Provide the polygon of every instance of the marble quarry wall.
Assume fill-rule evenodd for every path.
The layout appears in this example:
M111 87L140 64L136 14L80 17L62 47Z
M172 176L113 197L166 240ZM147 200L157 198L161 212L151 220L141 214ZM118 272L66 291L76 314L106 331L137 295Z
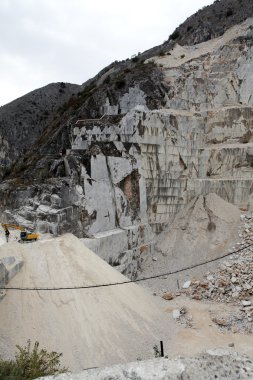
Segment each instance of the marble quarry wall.
M125 98L119 99L119 107L126 109L120 121L113 125L108 124L106 117L98 121L79 121L73 128L73 138L72 151L87 150L96 142L101 146L111 146L107 153L98 152L90 159L91 171L89 181L93 181L91 187L87 183L87 173L84 173L84 185L91 203L99 206L99 217L90 230L96 232L106 228L124 227L138 221L147 222L151 225L154 232L159 232L167 220L172 220L178 211L196 195L214 192L226 200L241 208L252 209L253 121L253 99L252 95L253 75L253 35L252 18L228 30L222 37L193 46L183 47L176 45L168 55L152 58L153 62L163 68L165 81L169 89L167 94L165 108L156 110L147 110L143 98L136 88L131 90L131 109L127 110ZM103 111L116 115L115 107L111 110L107 100ZM133 206L133 187L135 191L134 211L129 212L130 198ZM99 197L99 193L107 197ZM140 98L142 103L137 105Z
M16 191L9 191L11 210L6 207L2 218L28 227L33 224L38 231L56 234L71 232L84 239L84 243L127 274L135 275L136 267L131 266L131 257L135 257L137 267L146 252L152 253L153 233L159 233L167 222L172 222L176 214L195 196L212 192L241 208L247 210L253 209L253 54L253 19L249 18L241 24L230 29L221 37L193 46L176 46L161 56L148 59L163 71L163 88L167 90L161 108L150 110L148 96L135 81L124 94L110 104L109 98L99 105L102 118L78 120L69 124L71 147L60 159L53 161L49 171L55 174L47 183L35 185L20 190L17 198ZM7 190L9 184L2 184L2 191ZM133 230L135 238L131 238Z

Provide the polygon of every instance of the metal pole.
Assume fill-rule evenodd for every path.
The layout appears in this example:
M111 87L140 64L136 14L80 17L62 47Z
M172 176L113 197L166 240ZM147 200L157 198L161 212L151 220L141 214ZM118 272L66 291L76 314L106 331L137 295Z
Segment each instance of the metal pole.
M163 341L160 341L161 355L161 357L164 357L164 352L163 345Z

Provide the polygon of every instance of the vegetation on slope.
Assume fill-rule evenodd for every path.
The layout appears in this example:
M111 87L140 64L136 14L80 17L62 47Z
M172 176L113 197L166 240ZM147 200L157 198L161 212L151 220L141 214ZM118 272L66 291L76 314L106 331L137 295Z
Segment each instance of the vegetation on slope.
M18 345L17 346L18 351L15 356L15 360L4 360L0 359L0 380L32 380L44 376L48 376L57 374L67 372L68 369L60 366L60 360L62 353L50 352L44 349L39 349L39 342L35 342L34 346L31 348L31 342L32 341L28 340L27 345L23 348Z

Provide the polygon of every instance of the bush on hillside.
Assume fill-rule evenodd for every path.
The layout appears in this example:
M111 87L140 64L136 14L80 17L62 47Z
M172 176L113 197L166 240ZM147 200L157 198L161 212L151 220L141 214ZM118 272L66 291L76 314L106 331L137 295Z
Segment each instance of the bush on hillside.
M131 61L135 63L139 61L139 57L137 56L133 56L135 57L131 58Z
M125 87L126 83L125 79L118 79L115 84L115 86L117 89L121 89Z
M60 366L60 359L62 355L61 353L53 352L49 352L44 349L39 349L39 342L36 341L33 347L31 347L31 341L27 340L27 345L23 348L18 345L16 346L18 350L15 356L15 360L4 360L0 359L0 380L32 380L44 376L48 376L65 372L69 369Z
M180 37L180 34L178 30L174 31L169 37L169 39L174 40Z
M233 11L231 8L229 8L226 13L226 17L228 17L232 16L234 12Z

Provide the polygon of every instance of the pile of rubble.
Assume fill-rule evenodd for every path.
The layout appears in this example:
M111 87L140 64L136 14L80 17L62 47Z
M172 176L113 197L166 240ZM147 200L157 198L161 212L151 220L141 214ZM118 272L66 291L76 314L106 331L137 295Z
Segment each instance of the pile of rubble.
M183 292L190 296L193 299L199 300L208 299L220 302L234 302L240 304L240 302L248 302L249 298L253 295L253 215L251 214L241 215L242 224L239 228L239 237L241 241L231 248L230 252L238 251L237 252L228 257L226 261L219 265L219 269L215 272L209 272L204 276L203 280L197 280L187 281L183 286Z
M184 306L179 309L174 309L172 313L172 315L173 319L174 319L182 325L187 328L189 327L193 327L193 318L191 314L189 313L188 309Z
M225 315L215 315L211 316L213 322L217 324L221 330L228 330L234 333L253 333L253 307L249 301L244 301L242 301L245 306L243 306L236 310L232 313ZM248 306L246 306L247 302L248 302Z

